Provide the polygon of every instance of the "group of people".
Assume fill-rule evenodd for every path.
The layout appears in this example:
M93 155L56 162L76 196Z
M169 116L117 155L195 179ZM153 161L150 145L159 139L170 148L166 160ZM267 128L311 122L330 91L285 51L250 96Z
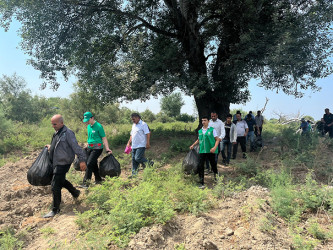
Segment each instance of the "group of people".
M246 115L244 120L240 111L237 112L234 116L228 114L224 123L219 119L216 111L212 111L210 118L207 116L201 117L202 127L198 132L198 138L190 147L191 151L199 143L199 160L198 173L200 181L200 188L204 187L204 165L206 162L207 173L209 170L209 164L214 175L215 180L218 174L217 167L218 156L221 151L223 164L228 165L231 158L236 159L239 144L240 144L244 158L246 158L246 145L247 141L250 141L250 151L254 151L255 147L254 141L254 136L261 137L264 119L259 109L256 116L254 117L251 111ZM225 152L225 148L227 148L227 155Z
M330 138L333 138L333 115L327 107L323 116L320 121L316 123L316 128L319 133L323 136L328 133ZM303 128L302 130L302 133L306 133ZM302 129L302 125L301 123L301 127ZM304 128L304 125L303 126Z
M53 198L52 210L48 213L44 215L44 218L54 217L60 211L61 195L61 189L66 188L72 195L76 200L80 194L80 190L74 187L66 178L66 174L69 170L76 154L78 156L80 169L85 172L82 184L78 188L87 188L94 173L96 185L100 183L102 179L99 173L98 162L98 157L102 154L103 148L111 155L112 151L109 147L105 132L103 126L95 120L94 115L90 112L85 112L83 121L87 126L87 141L86 152L79 146L76 138L74 132L65 126L63 117L59 114L55 115L51 118L51 123L55 131L52 137L51 144L47 145L49 152L49 156L53 169L53 175L51 183ZM153 161L149 161L144 157L145 149L150 149L150 130L148 126L141 118L139 114L133 113L131 116L133 123L127 146L131 146L132 152L132 177L137 175L140 163L144 167L147 162L153 166Z

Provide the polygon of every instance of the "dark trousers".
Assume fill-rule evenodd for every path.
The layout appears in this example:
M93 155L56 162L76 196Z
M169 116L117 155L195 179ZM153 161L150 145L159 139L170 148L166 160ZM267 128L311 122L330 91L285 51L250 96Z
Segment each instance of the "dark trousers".
M215 175L216 173L217 175L217 164L215 160L215 154L213 153L200 153L199 156L199 160L198 173L200 180L200 182L203 186L204 182L204 164L206 160L207 159L208 159L211 165L212 169Z
M258 135L258 127L255 127L255 132L254 132L257 137ZM260 135L259 136L263 135L262 134L262 127L259 127Z
M220 142L218 145L218 152L219 153L215 154L215 161L217 165L218 160L218 156L221 150L220 147ZM209 159L207 158L205 162L206 164L206 169L209 170L210 169L209 164Z
M99 173L98 162L97 163L98 158L101 154L103 150L104 149L92 149L88 148L87 151L87 167L83 181L84 184L87 180L91 180L92 176L92 173L94 173L96 183L102 180Z
M221 151L223 160L226 160L227 163L231 162L230 161L231 156L232 142L229 141L231 140L222 140L222 147ZM227 147L227 157L225 154L225 147Z
M244 156L246 152L246 137L244 136L239 136L238 135L236 143L237 141L237 143L233 145L233 158L236 158L238 148L238 144L242 145L241 146L242 151Z
M324 127L324 133L325 135L328 131L329 135L330 136L328 137L333 138L333 125L329 127L326 125Z
M60 208L61 198L61 190L62 188L66 188L74 197L77 190L67 179L66 181L66 174L69 169L70 165L65 165L63 166L56 166L57 169L61 168L65 170L63 171L58 171L58 173L54 173L52 178L51 185L53 196L53 206L52 210L55 212L58 212Z

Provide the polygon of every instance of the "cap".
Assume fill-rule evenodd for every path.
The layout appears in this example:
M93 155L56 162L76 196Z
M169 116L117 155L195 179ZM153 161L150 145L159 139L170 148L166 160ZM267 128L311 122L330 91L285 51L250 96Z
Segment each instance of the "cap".
M93 117L92 113L90 112L86 112L85 114L84 112L84 117L83 122L88 122L91 117Z

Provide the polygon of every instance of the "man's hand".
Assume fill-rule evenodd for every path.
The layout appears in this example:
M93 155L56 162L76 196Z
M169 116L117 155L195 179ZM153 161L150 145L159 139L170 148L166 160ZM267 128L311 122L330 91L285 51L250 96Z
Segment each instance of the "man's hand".
M86 163L84 162L80 162L80 169L81 171L85 171L87 167Z
M106 148L106 152L109 154L112 154L112 150L108 148L107 150Z
M215 153L216 149L216 147L214 147L210 149L210 153Z
M151 147L149 143L146 144L146 149L149 149Z
M44 146L47 147L49 151L50 147L50 144L48 144Z

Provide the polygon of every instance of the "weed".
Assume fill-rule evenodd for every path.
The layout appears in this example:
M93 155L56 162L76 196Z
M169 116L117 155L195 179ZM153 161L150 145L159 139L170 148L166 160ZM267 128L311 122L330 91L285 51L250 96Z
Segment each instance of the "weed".
M309 225L310 224L307 230L314 238L319 240L322 241L326 241L332 238L332 234L331 236L329 232L327 232L321 228L316 219L313 219L309 221Z
M23 243L19 238L15 236L15 233L13 229L9 228L5 229L4 228L1 232L0 230L0 249L4 249L8 250L15 249L22 249Z
M235 182L230 180L226 182L224 182L224 176L219 176L218 179L217 183L214 188L213 191L214 196L215 196L218 198L224 198L232 196L234 193L239 192L246 189L246 184L244 181L244 179L242 179L238 182Z
M180 243L182 244L175 244L174 249L177 250L186 250L185 245L185 243Z
M55 233L55 229L51 227L43 227L45 228L41 228L40 231L40 232L43 234L44 238L46 238L51 235Z
M263 219L261 220L260 225L260 231L265 232L270 234L274 233L277 227L276 219L274 214L270 213L267 213Z

